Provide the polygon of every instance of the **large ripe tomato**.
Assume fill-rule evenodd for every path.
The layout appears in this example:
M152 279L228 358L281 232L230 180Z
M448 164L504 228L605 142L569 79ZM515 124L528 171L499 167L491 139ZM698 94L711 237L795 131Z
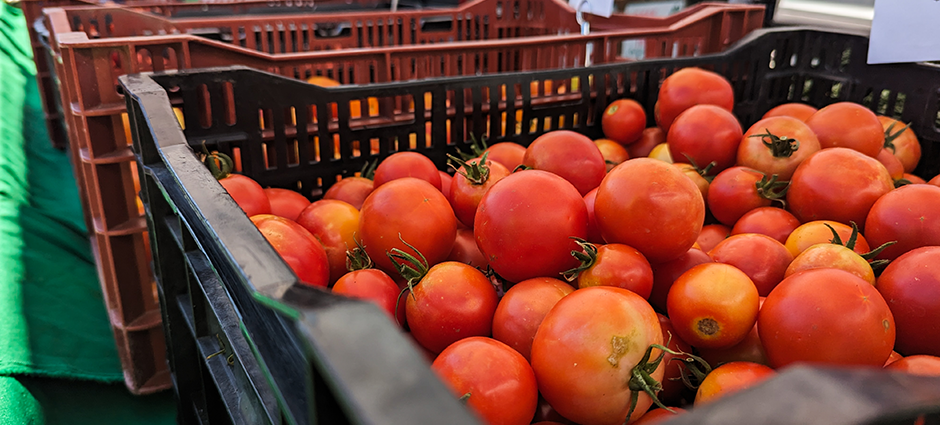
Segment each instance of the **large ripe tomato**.
M276 188L265 188L264 191L269 201L272 214L276 215L296 221L299 215L311 202L304 196L292 190Z
M737 165L749 167L764 173L769 176L776 174L780 180L789 180L800 163L812 154L820 150L820 144L815 134L802 120L788 116L777 116L763 119L754 124L745 132L737 151Z
M884 147L900 160L906 173L912 173L920 160L922 152L919 140L911 129L901 122L889 117L880 115L878 118L884 128L885 142Z
M710 211L717 220L730 227L747 212L757 208L771 206L774 201L782 201L787 189L788 182L778 180L759 171L741 166L734 166L719 173L710 183L706 200Z
M658 127L647 127L641 134L639 140L627 146L628 152L631 158L648 157L653 149L654 148L659 145L666 142L666 135L664 131Z
M600 184L595 202L595 216L604 239L610 243L622 243L636 248L651 262L664 262L677 258L691 248L703 226L705 214L705 204L700 192L693 182L672 165L657 160L646 158L636 158L623 163L611 170Z
M493 318L498 302L498 295L490 280L480 271L466 264L454 262L443 262L431 267L422 278L401 296L405 306L407 322L413 336L423 346L432 352L439 353L449 345L461 339L473 336L491 336Z
M817 220L802 224L792 231L784 244L794 257L798 256L802 252L811 246L822 243L829 243L833 242L834 237L831 230L835 230L841 241L846 242L850 240L853 232L853 228L845 224L828 220ZM853 251L859 254L864 254L870 251L870 245L862 234L857 234L855 245Z
M396 304L398 300L400 291L397 284L384 272L377 269L368 268L349 272L339 278L332 287L334 293L356 298L367 300L375 304L388 314L391 320L396 321Z
M388 272L397 272L387 254L391 249L395 248L414 254L405 243L412 245L433 265L443 260L451 252L456 235L457 221L450 204L441 192L426 181L411 177L406 177L391 181L375 189L365 201L361 210L358 236L362 241L366 251L378 267Z
M887 193L875 202L868 214L865 226L865 234L870 244L876 246L893 241L897 242L883 250L877 257L890 260L919 247L940 245L940 187L923 184L909 184L901 187Z
M578 262L569 253L580 248L572 237L585 238L587 234L587 210L584 200L572 184L551 172L535 170L524 170L512 174L497 182L484 196L479 205L474 224L474 233L479 247L496 273L511 282L517 282L535 277L553 277L564 271L577 266Z
M229 174L228 176L220 179L219 182L228 193L245 213L249 217L261 214L271 214L271 208L270 202L262 187L254 180L249 177L238 174Z
M584 248L582 264L575 271L578 288L584 288L594 286L614 286L629 290L646 299L649 297L653 283L653 272L647 259L636 249L627 245L614 243L596 246L587 242L580 242Z
M530 358L532 342L539 326L547 313L560 300L575 290L572 286L558 279L546 277L525 280L514 285L504 294L497 307L493 320L493 337L518 351L528 362Z
M427 182L440 191L442 184L439 171L431 160L426 156L417 152L403 151L392 154L379 163L373 178L374 188L376 189L389 182L399 178L410 177L421 179Z
M360 210L364 201L372 191L375 183L370 179L363 177L348 177L342 179L331 186L324 194L322 199L334 199L346 202Z
M304 227L320 241L326 251L330 266L330 282L334 282L347 272L347 251L357 246L355 237L359 227L360 219L360 212L351 205L343 201L322 199L311 204L300 213L297 219L297 223Z
M483 337L469 337L456 342L439 354L430 367L448 386L455 397L465 397L466 405L489 425L528 425L536 412L538 393L534 372L526 360L512 348L494 339Z
M684 111L695 105L715 105L732 112L734 104L734 94L731 86L727 79L716 73L698 68L691 67L682 69L672 74L665 79L660 87L656 108L655 118L659 127L668 132L675 119Z
M607 138L625 146L633 143L639 140L644 129L646 128L647 118L644 108L637 101L630 99L618 99L608 105L602 117L602 131Z
M786 269L786 277L801 271L824 268L833 268L847 271L863 279L874 286L876 282L874 272L868 261L850 249L842 245L829 243L822 243L808 247L795 258Z
M651 263L654 279L654 284L649 299L652 306L662 313L666 313L667 309L667 296L669 291L676 280L681 275L692 268L700 264L713 262L710 256L702 250L698 248L690 248L687 252L681 255L676 259L660 263Z
M299 224L285 218L269 214L261 214L250 217L261 233L294 272L303 284L314 286L326 287L329 283L330 271L326 252L318 240Z
M562 416L580 424L620 424L625 422L631 409L632 387L641 386L641 375L660 382L664 372L664 364L645 366L639 363L650 353L650 344L663 344L661 329L657 315L644 299L630 291L613 287L592 287L578 290L561 299L547 314L539 328L532 345L531 362L541 394ZM647 394L641 392L630 419L634 420L644 414L653 402Z
M723 348L732 346L740 342L752 329L757 318L759 307L759 297L757 289L745 273L733 266L719 263L706 263L694 267L679 277L674 283L667 296L667 312L674 328L681 338L693 346L711 348Z
M875 157L884 145L885 139L883 128L875 113L859 104L851 102L839 102L824 107L811 116L806 123L816 135L820 143L821 149L839 147L852 149L870 157Z
M697 407L712 402L734 393L754 386L774 376L776 372L768 366L762 364L749 362L732 362L721 365L710 372L704 379L698 389L694 403Z
M786 243L789 236L800 224L799 220L791 213L785 209L771 206L772 207L762 207L756 208L742 215L735 223L731 230L732 235L747 233L757 233L766 235L772 237L782 243Z
M511 173L503 164L486 159L484 164L480 162L486 157L481 157L457 164L459 168L450 185L448 198L458 219L466 226L472 227L477 208L485 192L497 182Z
M904 355L925 354L940 356L940 332L940 247L920 247L900 256L887 266L877 280L877 289L888 303L897 326L896 350Z
M854 221L864 233L864 223L870 209L877 199L894 189L894 183L884 166L875 159L848 148L837 147L820 150L802 162L792 177L786 197L787 207L802 223L815 220L832 220L847 224Z
M896 330L893 317L885 300L871 284L846 271L835 269L815 269L801 272L785 278L767 297L758 317L760 337L772 367L779 368L795 363L807 362L821 364L882 367L894 347Z
M696 166L704 167L714 162L711 174L713 175L734 165L736 161L738 149L742 139L742 128L736 117L730 111L714 105L697 105L689 108L680 114L672 124L667 133L666 141L672 160L678 162L686 162L693 161Z
M793 117L804 122L819 110L812 106L796 102L791 103L785 103L771 109L763 115L762 119L767 118L781 116L786 116Z
M581 196L598 186L605 175L607 168L601 152L591 139L581 134L567 130L556 130L544 134L535 139L527 148L522 164L537 170L547 171L560 176L571 183L579 192Z
M717 244L709 253L715 262L732 265L744 272L752 281L757 289L760 296L767 296L778 283L784 278L789 264L793 261L793 257L784 244L768 236L754 233L734 235Z

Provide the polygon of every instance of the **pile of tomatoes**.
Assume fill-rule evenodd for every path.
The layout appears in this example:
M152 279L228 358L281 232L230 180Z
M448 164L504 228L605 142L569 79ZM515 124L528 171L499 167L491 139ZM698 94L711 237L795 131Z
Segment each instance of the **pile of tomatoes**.
M651 129L644 109L633 99L618 99L606 107L601 124L606 139L594 140L568 129L548 132L527 146L501 142L464 157L451 156L451 172L439 171L429 159L416 152L393 153L371 172L338 181L315 203L289 190L265 189L246 176L217 173L221 183L304 283L374 302L411 337L437 374L470 409L489 424L590 424L653 423L761 382L793 364L809 363L876 368L923 374L940 373L940 177L927 182L911 174L921 157L919 141L907 125L846 101L819 108L797 103L781 105L745 130L733 113L732 85L719 74L687 67L662 82ZM216 155L206 162L216 172L230 163Z

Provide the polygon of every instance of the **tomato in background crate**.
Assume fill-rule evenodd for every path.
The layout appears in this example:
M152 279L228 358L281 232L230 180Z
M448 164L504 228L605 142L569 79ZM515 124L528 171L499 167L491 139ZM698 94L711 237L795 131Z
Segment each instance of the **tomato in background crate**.
M361 240L367 252L379 268L391 273L397 270L387 255L393 248L410 251L408 243L424 255L429 265L437 264L446 258L451 251L456 237L457 219L449 203L440 190L426 181L411 177L404 177L389 182L375 189L365 201L361 210L357 235Z
M493 337L515 349L528 361L530 360L532 343L539 326L547 313L563 298L576 290L572 286L561 280L549 277L539 277L522 281L512 286L500 300L493 318Z
M737 119L730 111L714 105L695 105L682 112L673 122L666 135L666 139L671 157L676 162L688 162L700 167L706 167L713 163L711 174L714 175L734 165L736 160L743 130Z
M713 249L708 252L715 262L732 265L746 274L754 284L757 289L759 296L767 296L778 283L785 277L788 267L794 258L784 244L768 236L759 234L740 234L731 236L717 244Z
M853 149L869 157L875 157L884 146L885 138L884 129L875 113L861 105L851 102L838 102L822 108L809 118L805 122L816 135L822 149L837 147Z
M654 394L645 382L661 381L665 368L658 357L653 358L651 345L663 343L658 317L650 305L641 297L630 291L619 288L601 286L577 290L563 298L546 315L535 336L532 347L531 362L541 394L559 414L577 423L586 424L604 424L625 423L628 418L635 420L644 414L653 403ZM631 401L634 392L631 388L645 388L637 391L638 396L635 406Z
M676 279L667 296L667 314L679 336L686 342L695 347L722 348L733 346L743 340L756 321L759 308L759 294L751 279L742 271L731 265L719 263L705 263L692 268Z
M513 142L500 142L486 148L483 153L488 153L490 160L500 163L512 172L519 166L523 164L523 160L526 151L526 147Z
M864 234L864 222L873 204L883 195L894 189L894 183L884 166L872 157L850 148L836 147L821 150L811 155L798 166L791 180L786 195L787 209L802 222L818 220L833 220L844 224L857 223Z
M703 226L705 214L705 203L697 186L680 171L671 165L657 160L646 158L637 158L623 163L610 171L600 184L595 202L595 216L604 239L610 243L622 243L636 248L652 263L672 260L686 252L694 243Z
M231 173L234 166L232 159L227 155L220 153L207 154L205 156L204 162L213 175L244 212L250 217L261 214L271 214L271 207L267 196L261 185L251 178L244 175Z
M481 157L465 161L450 155L449 165L457 170L450 184L448 199L459 221L468 227L473 227L477 208L485 193L500 180L512 172L501 164L488 159L488 153L484 153Z
M330 271L326 252L318 240L299 224L285 218L269 214L252 215L251 220L266 239L290 267L303 284L314 286L326 287L329 283Z
M798 102L792 102L779 105L767 111L762 117L762 119L773 117L786 116L792 117L804 122L819 110L816 107Z
M657 125L664 131L668 133L675 119L686 110L696 105L715 105L727 111L733 111L734 103L734 94L730 83L725 77L711 71L693 67L688 67L679 70L664 79L660 87L654 115Z
M766 235L772 237L780 242L785 244L789 236L794 230L800 226L799 220L791 213L782 208L772 206L768 207L759 207L747 212L737 220L731 230L732 235L747 233L757 233Z
M876 287L887 302L897 326L897 336L895 350L904 355L926 354L940 356L940 338L936 337L940 331L940 247L933 246L914 249L900 256L889 264L878 278Z
M595 286L612 286L630 290L645 299L649 298L653 283L653 271L647 259L636 249L627 245L614 243L610 244L595 245L580 238L578 242L583 251L578 252L573 250L572 255L581 262L579 266L563 273L570 282L576 283L579 288L583 288Z
M912 129L907 125L893 118L881 115L878 118L884 129L884 134L885 140L884 147L900 160L906 173L912 173L921 159L922 151L920 142Z
M327 199L322 199L312 203L300 213L296 222L306 229L320 241L326 251L330 267L330 283L334 282L342 276L347 273L347 251L357 247L356 236L360 222L360 212L351 205L343 201Z
M896 332L894 319L885 300L871 284L848 272L836 269L817 269L804 271L785 278L767 297L758 317L760 336L771 366L778 369L791 364L808 362L820 365L836 365L882 367L894 347Z
M745 132L737 151L737 165L748 167L764 173L769 176L776 174L779 180L785 181L790 179L800 163L812 154L820 150L820 144L815 134L804 122L789 116L764 118L754 124Z
M322 199L334 199L346 202L353 206L357 209L361 209L364 201L374 189L374 183L372 179L375 167L377 163L367 164L359 176L352 176L343 178L331 186L323 195Z
M569 254L579 246L571 237L585 238L587 234L587 208L582 197L570 182L550 172L537 170L522 170L503 178L487 191L479 205L473 226L477 244L496 273L510 282L518 282L535 277L556 276L561 272L577 266L578 262Z
M607 168L601 152L591 139L579 133L567 130L556 130L544 134L535 139L528 147L523 158L523 165L533 169L547 171L560 176L571 183L579 192L582 196L599 185L601 181L605 177Z
M605 110L602 119L602 130L605 137L618 143L625 146L629 145L639 140L644 129L646 128L647 118L644 108L636 101L632 99L618 99L609 104Z
M393 180L405 177L411 177L420 179L426 181L439 190L441 190L441 179L439 171L431 160L426 156L416 152L405 151L395 153L389 156L380 162L375 170L373 178L373 184L376 189Z
M706 376L699 387L694 401L695 407L707 404L729 395L755 386L772 377L777 373L768 366L756 363L746 362L732 362L717 367Z
M885 194L875 202L868 214L865 223L865 234L870 244L876 246L894 241L893 245L886 247L876 258L892 260L907 252L920 247L940 245L940 188L932 185L906 185Z
M375 304L383 310L393 322L397 322L396 307L400 292L398 286L390 276L379 269L371 268L371 262L367 256L359 256L360 260L354 260L356 253L350 253L350 271L338 278L332 288L334 293L356 298L367 300ZM365 251L357 250L358 255L362 255Z
M271 209L271 213L288 219L296 221L301 212L311 203L306 197L292 190L277 188L265 188L264 191L269 201Z

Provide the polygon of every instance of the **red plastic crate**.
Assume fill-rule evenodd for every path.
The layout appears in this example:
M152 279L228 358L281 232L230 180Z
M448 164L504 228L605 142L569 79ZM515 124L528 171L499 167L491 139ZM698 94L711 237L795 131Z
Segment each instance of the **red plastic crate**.
M85 198L89 228L93 231L99 271L130 390L140 393L166 386L164 354L153 335L160 332L159 304L154 294L146 227L137 195L139 187L126 125L125 102L117 87L117 77L141 72L242 65L303 79L320 74L347 84L366 84L450 76L583 66L590 48L593 64L625 60L620 47L626 42L642 42L646 57L690 56L720 51L763 24L763 6L719 4L700 4L668 18L616 16L606 19L591 16L593 34L580 36L574 10L558 0L479 0L462 5L457 11L405 11L376 19L374 13L250 16L205 19L189 18L170 19L158 14L103 7L49 8L44 13L61 88L61 103L66 111L73 160ZM310 28L342 19L354 29L348 37L317 38ZM402 105L380 105L376 111L363 103L359 112L364 119L378 122L396 119L393 112ZM186 100L219 107L223 93L205 93L198 99ZM421 31L418 23L434 21L439 29L441 20L451 20L447 31ZM378 27L386 34L412 27L411 37L377 38ZM212 30L217 34L246 34L223 42L192 33L207 34ZM200 126L199 117L186 117L186 126ZM556 26L537 24L551 18ZM473 41L449 43L454 38ZM387 43L406 44L380 48ZM562 32L569 35L536 35Z

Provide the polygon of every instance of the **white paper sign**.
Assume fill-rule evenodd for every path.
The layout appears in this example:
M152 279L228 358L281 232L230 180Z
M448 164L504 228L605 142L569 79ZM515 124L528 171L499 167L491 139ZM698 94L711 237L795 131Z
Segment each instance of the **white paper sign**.
M570 6L577 10L580 8L582 13L588 13L608 18L614 13L614 0L568 0Z
M876 0L871 28L868 61L871 64L929 61L940 60L940 0Z

